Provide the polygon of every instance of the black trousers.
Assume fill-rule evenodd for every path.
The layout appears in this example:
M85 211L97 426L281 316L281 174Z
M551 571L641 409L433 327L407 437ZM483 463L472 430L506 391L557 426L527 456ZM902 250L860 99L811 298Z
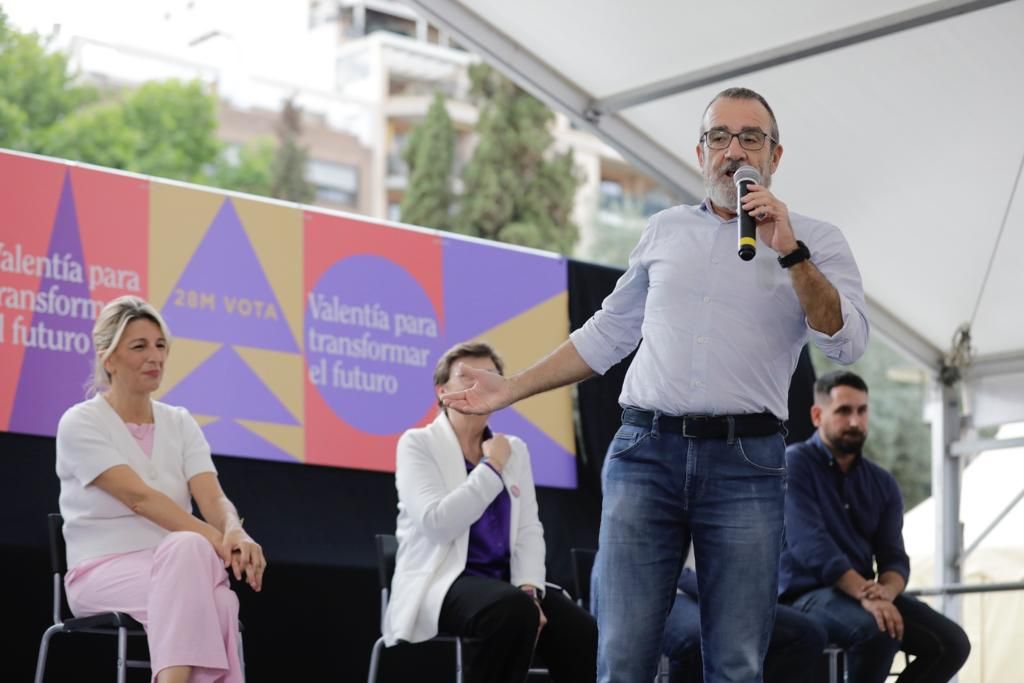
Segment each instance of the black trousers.
M894 602L904 620L904 637L900 649L915 657L898 678L898 683L944 683L952 678L965 663L970 652L970 644L965 632L960 626L918 599L908 596L899 596Z
M439 619L439 630L444 633L474 639L476 643L467 646L466 683L522 683L526 678L535 649L556 683L593 683L596 677L597 626L593 617L558 591L547 590L541 606L548 621L538 637L539 611L531 597L518 588L504 581L464 574L454 582L443 601Z

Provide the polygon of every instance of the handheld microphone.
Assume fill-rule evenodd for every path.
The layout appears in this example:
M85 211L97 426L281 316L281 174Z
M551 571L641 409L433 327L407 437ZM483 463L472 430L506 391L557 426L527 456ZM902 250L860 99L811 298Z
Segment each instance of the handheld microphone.
M752 166L744 165L734 173L733 178L737 191L738 243L738 255L742 260L747 261L753 259L756 253L756 222L749 212L743 209L742 205L751 183L761 184L762 180L760 173Z

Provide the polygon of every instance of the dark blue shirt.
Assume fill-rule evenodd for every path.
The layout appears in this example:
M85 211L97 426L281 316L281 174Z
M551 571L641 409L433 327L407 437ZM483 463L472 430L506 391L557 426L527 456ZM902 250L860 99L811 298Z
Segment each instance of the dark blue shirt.
M506 581L510 580L510 545L511 501L508 491L503 487L499 494L489 505L478 520L472 524L469 531L468 550L465 574L487 577ZM487 463L482 463L476 466L488 467L499 479L501 475ZM472 471L475 466L467 460L465 464L468 472Z
M817 432L810 439L787 448L788 487L785 508L786 527L780 577L780 595L783 600L791 600L810 590L834 585L846 571L853 569L866 579L873 579L885 571L897 571L905 580L909 578L909 561L902 538L903 500L896 481L887 471L860 455L856 456L848 471L844 474Z

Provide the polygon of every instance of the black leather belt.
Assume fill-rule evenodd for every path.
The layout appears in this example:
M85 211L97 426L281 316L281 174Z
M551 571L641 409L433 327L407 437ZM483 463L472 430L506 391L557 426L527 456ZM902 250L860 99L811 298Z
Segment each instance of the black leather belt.
M693 415L673 416L661 414L657 418L657 427L659 432L674 433L693 438L719 438L768 436L782 431L783 423L772 414L767 413L711 416L707 415ZM638 426L653 428L655 414L649 411L628 407L622 412L622 423Z

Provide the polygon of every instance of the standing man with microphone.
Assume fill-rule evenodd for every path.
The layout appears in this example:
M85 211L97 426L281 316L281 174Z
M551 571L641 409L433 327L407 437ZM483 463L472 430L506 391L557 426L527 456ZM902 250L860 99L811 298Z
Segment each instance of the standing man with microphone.
M769 189L783 152L775 116L763 96L742 87L719 92L705 110L696 151L708 195L702 204L672 207L653 216L629 259L629 266L598 312L550 355L510 379L465 367L455 369L471 386L440 397L449 408L468 413L491 412L528 396L604 373L642 343L628 372L619 401L623 408L622 425L610 445L603 473L603 507L596 569L600 574L598 680L603 683L648 683L654 676L665 622L688 545L693 542L698 582L705 683L760 683L777 594L786 474L782 423L787 417L787 386L807 337L835 362L853 363L867 347L868 327L860 275L845 239L836 226L792 213ZM752 215L762 249L748 261L737 255L737 229L737 212ZM754 167L760 182L738 180L747 192L738 199L735 175L744 166Z

